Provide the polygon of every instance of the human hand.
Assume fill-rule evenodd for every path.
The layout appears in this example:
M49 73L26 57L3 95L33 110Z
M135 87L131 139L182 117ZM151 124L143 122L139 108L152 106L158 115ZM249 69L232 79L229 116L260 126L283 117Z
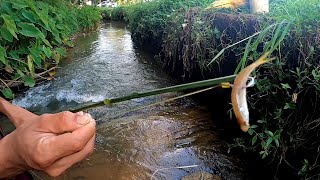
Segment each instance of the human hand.
M0 178L14 176L26 170L35 169L43 171L52 176L58 176L74 164L89 156L93 151L94 147L96 126L95 122L90 115L82 112L77 113L65 112L54 114L46 114L39 116L29 114L31 118L25 117L23 121L20 115L20 122L16 126L16 130L8 135L0 141Z

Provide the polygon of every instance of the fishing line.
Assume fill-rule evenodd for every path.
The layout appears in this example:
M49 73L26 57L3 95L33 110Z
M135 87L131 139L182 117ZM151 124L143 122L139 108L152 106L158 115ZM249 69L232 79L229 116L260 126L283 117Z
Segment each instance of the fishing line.
M212 90L215 88L220 87L221 87L221 85L218 85L208 88L196 91L179 96L172 98L171 98L157 102L147 105L132 109L119 114L108 119L114 119L122 117L131 112L132 112L147 108L164 103L165 103L179 99L190 96L207 91ZM98 120L98 122L100 121L102 120Z

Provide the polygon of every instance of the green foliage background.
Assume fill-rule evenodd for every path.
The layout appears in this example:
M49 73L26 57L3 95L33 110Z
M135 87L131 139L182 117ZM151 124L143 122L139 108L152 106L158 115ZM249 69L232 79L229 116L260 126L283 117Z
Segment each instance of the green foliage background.
M92 7L84 7L80 8L62 0L56 1L13 0L0 0L0 35L0 70L1 90L5 97L9 98L13 98L13 93L11 89L16 84L22 83L26 86L33 87L39 78L38 73L47 72L50 68L58 65L62 57L66 56L66 48L73 46L70 40L70 36L76 32L95 26L101 19L100 11Z

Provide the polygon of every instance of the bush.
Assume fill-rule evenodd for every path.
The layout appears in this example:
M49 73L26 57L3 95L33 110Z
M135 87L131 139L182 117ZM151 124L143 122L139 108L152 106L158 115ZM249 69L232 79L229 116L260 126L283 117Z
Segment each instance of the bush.
M79 9L65 2L54 6L42 1L26 0L0 0L1 5L0 10L1 17L0 22L1 27L0 31L1 35L0 44L0 64L1 90L5 97L12 98L13 94L10 88L22 82L25 86L32 87L36 84L36 80L40 78L36 73L49 72L50 68L56 66L64 55L66 55L65 47L72 46L72 42L69 40L69 36L73 33L82 29L90 27L98 23L100 18L99 12L90 7L86 7ZM52 75L54 73L48 73Z

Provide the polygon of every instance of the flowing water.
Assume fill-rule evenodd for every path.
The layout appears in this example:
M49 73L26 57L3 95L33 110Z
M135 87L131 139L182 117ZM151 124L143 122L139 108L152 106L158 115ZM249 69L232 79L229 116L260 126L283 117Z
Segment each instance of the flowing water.
M138 99L117 104L112 107L102 107L93 109L89 111L98 122L95 152L87 159L75 165L59 177L51 178L40 172L34 172L35 178L48 179L61 179L72 180L95 179L179 179L197 172L205 172L215 175L215 179L244 179L246 175L245 163L234 155L227 153L226 143L222 139L213 124L213 120L208 110L187 98L172 102L129 112L130 110L178 95L174 93ZM152 55L134 47L130 33L123 24L115 23L105 23L98 31L79 37L76 42L74 48L70 49L68 58L63 63L57 73L57 78L53 81L44 83L27 91L14 100L13 103L39 113L50 112L56 112L80 107L87 103L100 101L106 98L116 97L128 94L172 85L177 83L166 75L156 63Z

